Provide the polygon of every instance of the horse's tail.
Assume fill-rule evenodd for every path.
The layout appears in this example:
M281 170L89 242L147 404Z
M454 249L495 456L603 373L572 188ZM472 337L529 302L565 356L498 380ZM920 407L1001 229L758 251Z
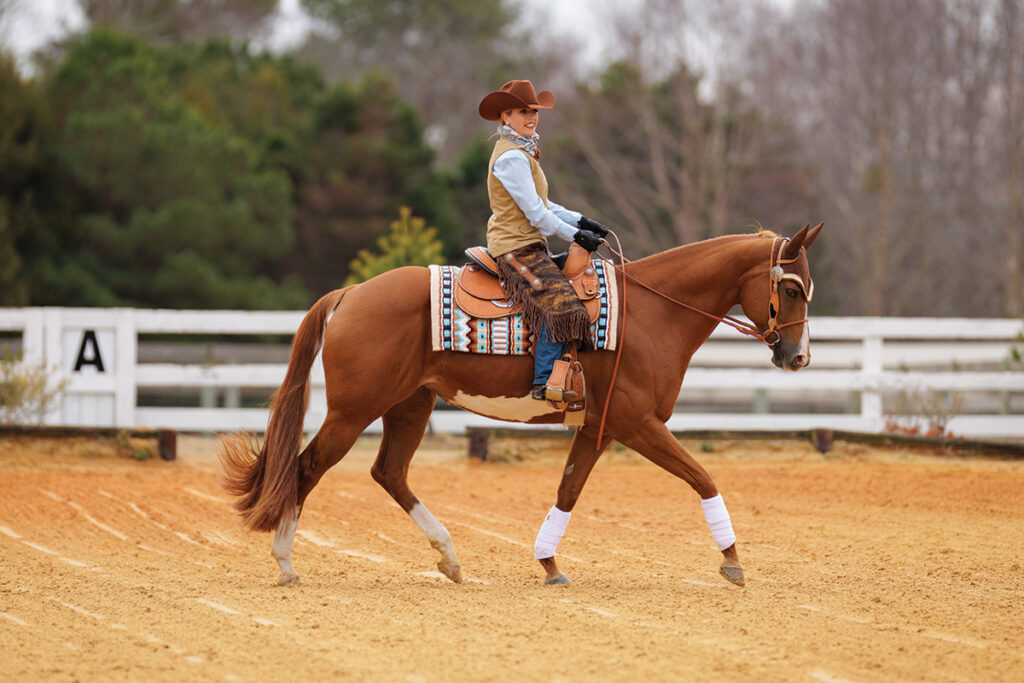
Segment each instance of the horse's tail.
M236 497L233 506L242 518L245 526L252 530L267 531L274 530L282 518L292 518L298 501L298 458L305 414L308 407L311 366L322 345L327 317L339 304L349 287L330 292L317 301L305 316L294 338L285 379L273 396L270 415L262 450L252 435L243 432L222 440L220 458L223 470L221 483L228 493Z

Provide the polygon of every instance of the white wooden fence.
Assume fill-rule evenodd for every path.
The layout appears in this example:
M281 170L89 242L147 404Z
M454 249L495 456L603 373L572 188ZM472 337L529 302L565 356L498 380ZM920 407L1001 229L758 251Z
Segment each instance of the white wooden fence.
M899 395L960 397L962 404L947 426L955 435L1024 438L1024 371L1007 364L1012 345L1019 343L1024 324L1018 320L825 317L811 319L811 366L794 374L772 367L769 349L721 325L691 362L675 413L668 423L672 429L785 430L824 428L880 432ZM233 362L215 357L223 354L223 339L264 339L269 335L291 336L297 328L305 312L191 311L120 309L22 308L0 310L0 342L22 349L24 363L44 366L65 383L63 398L43 419L44 424L166 428L191 431L263 430L267 419L266 408L243 406L243 391L268 396L286 374L280 345L272 362ZM437 410L431 424L437 432L463 432L467 426L511 426L458 410ZM305 428L315 432L325 415L323 372L318 359L313 369L313 391ZM161 392L202 397L186 407L139 405L142 396ZM192 348L191 354L166 352L166 360L139 362L140 343L159 349ZM220 349L212 361L188 360L195 349ZM175 337L190 343L173 344ZM380 430L379 420L369 431Z

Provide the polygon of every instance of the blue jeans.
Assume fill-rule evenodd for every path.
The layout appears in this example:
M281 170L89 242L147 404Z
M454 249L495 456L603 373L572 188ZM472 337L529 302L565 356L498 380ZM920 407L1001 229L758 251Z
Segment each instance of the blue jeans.
M551 375L554 362L560 358L564 350L564 343L551 341L547 334L545 324L538 333L534 361L534 385L546 385Z

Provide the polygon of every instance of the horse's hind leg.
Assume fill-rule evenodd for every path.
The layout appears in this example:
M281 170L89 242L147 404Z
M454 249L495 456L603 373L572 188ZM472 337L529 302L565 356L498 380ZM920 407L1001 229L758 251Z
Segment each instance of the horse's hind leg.
M273 536L271 550L272 555L278 563L281 570L281 575L277 584L283 586L298 582L299 578L293 569L291 558L291 552L298 524L298 519L301 509L297 507L291 517L281 519Z
M298 582L299 578L294 571L291 558L292 549L302 507L306 498L325 472L343 458L365 426L349 424L337 417L337 413L329 413L322 427L298 457L299 466L298 498L294 516L281 519L272 539L272 554L282 571L277 585L286 585Z
M441 560L436 564L442 573L456 583L461 583L460 567L449 532L414 495L408 485L407 477L409 463L422 439L435 401L435 393L422 386L407 399L393 407L383 416L383 435L378 455L371 469L372 476L412 518L424 533L432 546L441 553Z

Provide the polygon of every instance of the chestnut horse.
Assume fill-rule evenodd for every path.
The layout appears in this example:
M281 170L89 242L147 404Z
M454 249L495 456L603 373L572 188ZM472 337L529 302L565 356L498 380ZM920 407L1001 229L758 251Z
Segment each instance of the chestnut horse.
M307 313L294 338L286 377L274 397L262 449L249 434L226 439L221 454L224 484L247 528L274 532L271 550L281 569L280 585L297 581L290 558L302 504L325 472L342 459L366 427L382 417L383 435L371 475L415 521L441 556L438 569L454 582L461 582L460 568L450 534L408 488L407 468L424 434L437 397L487 417L530 423L559 423L564 417L545 402L530 398L533 362L530 356L492 356L431 350L429 276L426 267L403 267L323 296ZM620 318L620 353L580 351L588 395L584 425L576 430L555 499L537 537L534 554L546 572L545 583L569 583L555 563L555 550L586 480L601 453L615 439L686 482L698 493L714 540L724 557L719 570L730 582L744 584L730 519L712 477L676 440L665 425L672 414L690 358L734 306L740 305L757 337L770 344L775 366L795 371L810 362L806 316L811 287L806 251L822 228L803 227L790 241L768 233L724 236L668 250L618 267L618 286L627 288L628 306ZM300 454L311 366L322 346L328 413L319 431Z

